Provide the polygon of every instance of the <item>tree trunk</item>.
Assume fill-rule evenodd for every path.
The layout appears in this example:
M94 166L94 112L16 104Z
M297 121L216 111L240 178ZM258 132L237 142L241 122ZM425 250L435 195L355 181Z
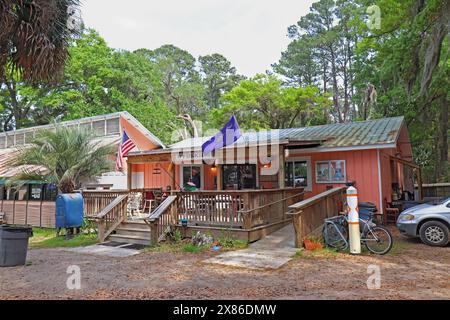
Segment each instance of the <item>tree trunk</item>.
M335 58L335 54L333 49L331 49L331 73L333 85L333 102L334 108L338 118L338 123L343 123L344 121L340 108L339 101L339 91L338 87L337 74Z
M65 181L60 181L59 186L58 186L61 192L65 194L69 194L74 192L75 188L75 184L70 180L63 180Z
M440 109L438 126L437 135L437 142L436 151L437 155L435 168L435 172L436 182L446 181L447 176L448 154L448 140L449 118L448 111L449 113L448 102L446 98L442 98L441 109Z

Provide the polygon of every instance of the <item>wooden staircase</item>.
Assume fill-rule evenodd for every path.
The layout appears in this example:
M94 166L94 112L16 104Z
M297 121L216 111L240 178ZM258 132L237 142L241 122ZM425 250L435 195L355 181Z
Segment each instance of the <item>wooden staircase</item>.
M110 241L122 243L128 243L146 245L151 245L151 238L150 227L146 223L139 221L125 221L120 224L104 241Z
M100 243L109 241L113 242L146 245L156 244L167 227L177 224L177 212L178 196L169 196L159 205L151 215L144 220L132 221L128 220L127 214L128 200L128 195L121 195L116 198L104 208L94 218L97 222Z

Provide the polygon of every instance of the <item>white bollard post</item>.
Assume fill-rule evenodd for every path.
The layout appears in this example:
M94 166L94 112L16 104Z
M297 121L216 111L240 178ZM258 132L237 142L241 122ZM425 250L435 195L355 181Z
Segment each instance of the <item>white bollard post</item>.
M358 208L358 198L357 189L353 187L349 187L347 190L348 219L349 229L350 252L350 254L361 254L360 231L359 217Z

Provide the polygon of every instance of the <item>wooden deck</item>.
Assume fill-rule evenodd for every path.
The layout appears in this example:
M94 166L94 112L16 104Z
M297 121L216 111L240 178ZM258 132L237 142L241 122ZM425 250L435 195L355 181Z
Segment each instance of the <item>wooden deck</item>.
M175 191L152 212L145 220L149 227L151 242L157 242L160 237L169 226L180 229L188 235L200 231L220 235L225 232L231 236L253 242L291 223L291 218L287 213L289 206L302 200L304 194L302 188L290 188L286 189L237 191L205 191L185 192ZM121 230L121 224L129 223L127 208L123 205L126 195L122 193L115 198L102 194L99 201L94 195L85 197L85 215L98 222L100 240L104 240L110 235L114 235L116 229ZM187 219L188 223L187 229L181 226L181 219ZM111 192L103 191L96 194ZM106 199L110 199L110 204Z

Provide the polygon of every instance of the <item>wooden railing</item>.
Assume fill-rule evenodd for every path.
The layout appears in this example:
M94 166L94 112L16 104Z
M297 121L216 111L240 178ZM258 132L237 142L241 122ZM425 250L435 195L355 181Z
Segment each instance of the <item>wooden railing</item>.
M122 194L117 197L105 207L94 217L98 224L98 233L99 239L102 243L127 217L128 195L126 194Z
M152 214L145 222L149 224L151 231L150 230L151 238L151 244L157 244L167 228L176 225L178 221L177 216L177 207L179 198L173 195L168 197L156 208Z
M117 197L128 194L128 190L114 190L110 191L106 190L97 191L91 190L86 191L82 191L83 198L84 202L84 216L88 218L94 218L105 208L114 201Z
M243 216L245 229L250 229L255 227L277 223L290 219L291 217L286 214L288 206L303 199L304 193L303 188L298 188L294 189L288 189L278 190L260 194L249 194L247 202L247 209L240 212Z
M243 222L242 218L238 213L244 206L244 198L242 193L238 193L232 192L228 193L224 192L206 191L196 191L194 192L182 192L178 193L180 200L178 215L178 219L187 218L190 224L214 225L218 225L234 227L241 227Z
M190 224L210 226L250 229L261 225L265 225L280 222L291 218L286 215L287 206L302 199L303 195L303 188L291 188L289 189L263 190L241 191L205 191L183 192L174 192L180 197L177 220L187 218Z
M338 215L344 209L346 187L341 187L339 188L335 188L295 204L289 206L289 212L286 214L294 216L293 222L296 236L295 241L296 248L299 248L303 246L303 240L309 235L315 231L323 225L324 219Z

